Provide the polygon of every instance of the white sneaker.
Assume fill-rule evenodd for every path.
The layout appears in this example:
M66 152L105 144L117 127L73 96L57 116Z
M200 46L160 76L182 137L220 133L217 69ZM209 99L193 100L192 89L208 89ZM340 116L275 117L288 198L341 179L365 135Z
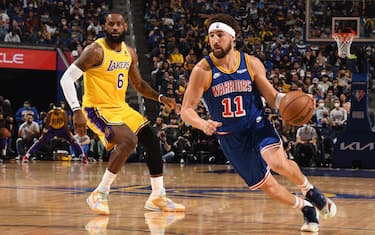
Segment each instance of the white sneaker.
M153 196L151 194L146 202L144 207L149 210L155 211L174 212L184 212L185 210L185 206L181 204L173 202L173 201L165 196Z
M109 199L109 194L100 192L98 190L94 190L87 199L86 201L90 208L96 213L102 215L110 215L108 203Z
M301 209L301 210L304 216L304 223L301 228L301 231L306 232L318 232L319 230L319 220L318 215L319 215L316 210L315 207L311 206L306 206Z

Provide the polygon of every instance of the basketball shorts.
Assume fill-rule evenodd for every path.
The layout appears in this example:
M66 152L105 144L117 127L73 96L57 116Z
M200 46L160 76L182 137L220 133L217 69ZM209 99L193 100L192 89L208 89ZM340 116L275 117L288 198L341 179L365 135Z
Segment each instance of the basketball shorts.
M111 127L118 125L127 125L136 135L141 128L149 123L147 119L128 105L123 105L125 106L110 108L86 107L85 106L83 110L87 120L87 126L95 133L96 133L108 151L115 146L109 142L113 135L113 131Z
M223 151L223 152L236 171L245 181L251 190L255 190L261 187L271 173L269 167L262 157L261 153L266 150L275 147L280 147L281 143L279 135L269 120L263 118L253 126L254 127L245 131L236 133L231 133L217 136Z

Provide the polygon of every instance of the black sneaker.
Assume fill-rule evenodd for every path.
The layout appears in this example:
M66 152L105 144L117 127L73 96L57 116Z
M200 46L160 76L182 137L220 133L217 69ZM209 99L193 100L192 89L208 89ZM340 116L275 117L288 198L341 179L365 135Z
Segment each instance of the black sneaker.
M321 215L325 218L330 217L334 217L336 214L336 206L334 202L328 198L324 196L325 195L321 192L315 187L311 189L306 193L306 200L307 200L312 203L315 207L319 209Z
M319 230L319 222L318 215L316 212L316 211L315 207L307 206L306 206L301 209L301 210L304 216L304 223L301 228L301 231L306 232L318 232Z

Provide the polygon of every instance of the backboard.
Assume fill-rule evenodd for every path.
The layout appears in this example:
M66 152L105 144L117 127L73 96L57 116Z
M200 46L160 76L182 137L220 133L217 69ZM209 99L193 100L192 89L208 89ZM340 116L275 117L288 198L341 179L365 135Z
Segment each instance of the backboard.
M351 32L355 34L353 42L355 44L369 44L375 42L375 0L306 0L305 39L306 42L327 43L336 43L332 37L332 33L345 32Z

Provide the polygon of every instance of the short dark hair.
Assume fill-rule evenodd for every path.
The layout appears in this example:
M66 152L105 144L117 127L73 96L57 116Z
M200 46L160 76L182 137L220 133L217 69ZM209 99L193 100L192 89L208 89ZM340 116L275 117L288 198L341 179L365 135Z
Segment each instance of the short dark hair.
M226 24L230 26L235 30L236 34L236 35L240 33L241 29L236 19L230 15L222 13L217 14L212 15L208 18L207 27L208 27L213 23L217 22L221 22Z

